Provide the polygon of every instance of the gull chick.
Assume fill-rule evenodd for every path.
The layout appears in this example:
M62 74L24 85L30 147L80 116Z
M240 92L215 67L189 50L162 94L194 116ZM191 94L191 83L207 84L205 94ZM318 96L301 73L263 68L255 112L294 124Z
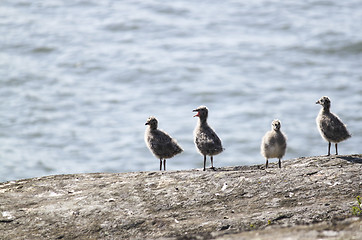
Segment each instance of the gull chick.
M183 150L178 144L176 140L170 137L167 133L163 131L158 129L158 120L154 117L149 117L144 125L149 125L146 129L144 139L147 146L152 153L156 157L160 160L160 170L162 170L162 163L165 171L166 169L166 159L171 158L177 154L181 153Z
M208 114L208 110L206 106L201 106L192 111L198 113L193 117L198 117L199 120L194 131L194 141L197 148L200 154L204 156L204 166L203 170L206 171L206 156L210 156L211 164L211 168L214 169L213 164L213 156L218 154L222 152L223 150L222 144L220 139L217 135L215 131L209 126L207 122Z
M267 132L262 139L261 148L261 153L266 159L266 163L265 167L268 168L268 159L271 158L278 158L279 160L278 165L279 163L279 168L281 168L281 159L284 155L286 151L287 144L286 141L287 139L284 133L280 130L281 126L281 122L280 121L276 119L277 120L273 120L271 125L272 127L271 131Z
M330 111L331 101L327 96L323 96L315 103L321 105L322 107L316 119L317 126L319 131L321 135L328 143L328 157L330 154L331 143L335 143L336 155L338 155L338 150L337 145L338 143L347 139L351 137L351 135L348 131L345 124L341 120L338 116Z

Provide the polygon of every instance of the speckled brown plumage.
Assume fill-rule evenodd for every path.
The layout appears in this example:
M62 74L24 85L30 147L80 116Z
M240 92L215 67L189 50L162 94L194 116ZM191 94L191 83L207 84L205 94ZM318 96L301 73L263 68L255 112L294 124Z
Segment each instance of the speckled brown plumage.
M162 170L162 162L165 171L166 169L166 159L171 158L177 154L181 153L183 150L178 144L176 140L170 137L167 133L163 131L158 129L158 120L154 117L150 117L144 125L150 125L146 129L144 139L146 144L149 149L160 161L160 170Z
M201 106L193 111L198 113L193 117L199 117L198 123L194 131L194 141L196 146L198 150L204 157L204 166L203 170L206 171L206 156L210 156L211 163L211 167L213 170L213 156L218 154L222 152L223 150L222 144L220 139L217 135L215 131L209 126L207 122L208 114L208 110L206 106Z
M341 120L338 116L330 111L330 107L331 103L330 99L326 95L317 101L316 104L320 104L322 107L316 119L317 126L319 131L321 135L328 143L328 156L330 155L330 151L331 143L335 143L336 155L338 155L338 149L337 145L338 143L347 139L351 137L351 135L348 131L345 124Z

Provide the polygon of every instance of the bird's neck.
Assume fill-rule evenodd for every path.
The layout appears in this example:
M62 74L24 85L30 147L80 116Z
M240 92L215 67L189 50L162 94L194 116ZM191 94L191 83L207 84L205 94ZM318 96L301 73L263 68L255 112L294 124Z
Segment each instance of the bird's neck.
M149 126L149 130L152 131L157 130L157 126Z
M199 122L200 126L204 126L207 125L207 118L199 118Z
M323 110L321 110L325 113L330 113L330 106L328 105L324 106L323 105Z

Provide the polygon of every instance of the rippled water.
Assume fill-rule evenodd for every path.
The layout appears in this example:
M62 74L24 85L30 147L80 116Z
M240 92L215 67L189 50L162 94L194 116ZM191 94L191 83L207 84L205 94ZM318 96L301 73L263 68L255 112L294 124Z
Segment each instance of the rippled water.
M327 154L327 145L316 130L315 118L320 108L314 101L327 94L332 100L332 111L338 114L347 125L353 137L339 145L340 154L360 153L362 141L361 123L362 119L362 22L361 1L334 1L330 0L284 1L261 0L253 1L200 1L178 0L174 1L54 0L41 1L21 0L2 0L0 7L0 181L61 173L114 172L158 170L158 160L151 155L143 141L146 120L151 114L158 118L160 127L176 138L185 151L167 162L168 170L198 168L202 166L202 158L194 147L192 133L197 121L191 111L199 105L207 105L210 111L209 122L220 136L226 150L215 158L215 166L247 165L265 163L259 152L261 138L274 118L282 120L282 129L288 136L287 159L303 156Z

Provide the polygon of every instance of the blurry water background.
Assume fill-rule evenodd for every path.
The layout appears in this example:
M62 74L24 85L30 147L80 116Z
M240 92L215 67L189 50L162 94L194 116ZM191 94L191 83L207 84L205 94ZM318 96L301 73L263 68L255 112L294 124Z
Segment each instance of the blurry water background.
M184 149L183 153L166 162L168 171L203 167L202 156L197 153L193 141L193 130L197 121L191 110L205 104L209 109L209 122L222 139L226 151L215 157L215 167L239 165L265 164L259 150L261 138L270 128L271 121L276 118L282 120L282 129L288 136L288 148L284 159L327 154L327 143L318 134L315 119L321 107L314 102L326 94L332 101L332 111L338 114L354 137L338 145L340 154L361 153L362 145L362 13L360 0L341 1L331 0L284 1L270 0L237 1L233 0L218 1L214 0L201 1L183 0L164 1L152 0L43 0L2 0L0 4L0 181L63 173L157 171L160 163L147 149L143 139L146 119L152 114L158 118L160 127L176 138Z

